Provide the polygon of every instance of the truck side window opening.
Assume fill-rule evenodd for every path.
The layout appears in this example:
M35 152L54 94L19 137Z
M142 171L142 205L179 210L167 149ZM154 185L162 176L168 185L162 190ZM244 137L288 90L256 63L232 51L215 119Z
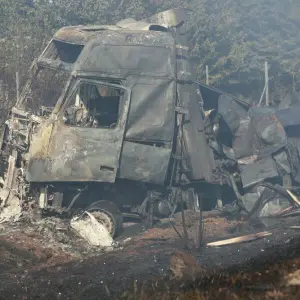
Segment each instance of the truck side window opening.
M121 89L115 87L91 83L82 83L73 95L69 104L65 111L64 116L65 124L72 126L98 128L114 128L117 126L119 115L120 102L123 92Z
M40 115L43 111L48 113L45 114L49 115L53 109L66 84L69 77L69 73L63 71L44 68L41 68L35 75L34 79L32 80L31 85L26 94L26 109L30 111L34 114Z

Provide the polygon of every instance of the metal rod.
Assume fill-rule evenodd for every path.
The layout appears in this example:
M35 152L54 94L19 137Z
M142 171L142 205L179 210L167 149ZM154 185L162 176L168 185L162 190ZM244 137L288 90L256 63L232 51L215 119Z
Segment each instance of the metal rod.
M206 84L209 85L209 72L208 65L206 65Z
M252 107L251 106L250 104L242 100L235 96L220 90L212 86L208 86L208 85L202 82L196 81L195 82L195 83L210 90L220 94L223 95L227 96L232 99L245 106L248 108Z
M203 246L203 230L204 232L203 226L202 203L202 196L201 194L199 198L199 194L198 193L199 209L199 215L197 231L196 242L196 248L199 249Z
M182 223L183 231L183 235L185 246L188 250L189 248L189 240L186 224L185 219L184 208L183 197L183 193L182 189L180 189L181 195L180 194L181 200L181 211Z
M88 186L87 184L83 189L82 189L74 196L69 205L66 211L69 212L77 200L81 195L83 192L87 190Z
M265 81L266 89L265 93L266 97L265 100L266 98L266 107L270 106L269 105L269 87L268 80L269 82L268 69L268 63L269 62L265 61Z
M293 92L297 91L296 90L296 85L295 87L296 82L295 81L295 77L297 74L298 73L294 71L297 71L295 69L297 65L294 65L292 73L292 82Z
M16 72L16 87L17 101L19 101L19 90L20 92L19 87L19 72Z

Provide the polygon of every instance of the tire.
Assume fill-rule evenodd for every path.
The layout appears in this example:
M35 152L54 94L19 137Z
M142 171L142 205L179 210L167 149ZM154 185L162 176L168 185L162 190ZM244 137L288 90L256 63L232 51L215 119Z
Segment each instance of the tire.
M102 212L108 216L113 223L113 227L114 227L110 233L111 233L112 237L116 237L122 230L123 226L123 219L122 214L117 206L113 202L104 200L102 200L93 203L85 209L86 211L91 213L95 212L96 213L97 211Z

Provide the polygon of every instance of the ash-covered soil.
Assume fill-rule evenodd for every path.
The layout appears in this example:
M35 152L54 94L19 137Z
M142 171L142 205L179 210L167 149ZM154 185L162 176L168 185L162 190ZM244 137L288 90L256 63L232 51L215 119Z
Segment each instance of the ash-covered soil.
M110 299L119 298L122 294L125 298L132 294L142 290L149 296L159 293L175 294L184 288L179 284L170 281L170 258L178 250L182 250L196 258L203 271L197 280L198 284L206 284L206 288L212 285L207 283L212 278L217 281L228 273L241 272L249 272L254 269L259 269L268 264L273 264L285 259L297 256L300 248L300 230L290 229L289 225L298 225L298 219L275 219L265 224L272 233L269 237L247 243L215 248L211 247L204 247L200 250L188 250L171 225L169 220L165 220L157 227L146 231L141 224L126 227L123 236L119 240L121 247L109 253L91 247L70 230L66 221L53 218L38 221L34 224L20 223L13 226L0 228L0 269L0 299ZM207 215L204 221L205 231L205 242L266 230L263 226L251 226L246 222L229 221L225 218ZM192 244L196 234L198 214L190 212L185 212L188 234ZM178 232L182 234L181 218L180 214L175 216L175 226ZM172 293L167 292L171 288Z

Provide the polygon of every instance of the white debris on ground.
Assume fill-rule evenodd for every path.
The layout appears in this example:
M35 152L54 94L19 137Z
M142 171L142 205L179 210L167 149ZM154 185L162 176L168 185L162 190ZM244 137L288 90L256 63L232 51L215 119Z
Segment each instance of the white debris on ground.
M286 285L289 286L299 286L300 284L300 269L299 269L294 272L287 275L285 279L286 279Z
M77 216L72 219L70 223L71 228L72 228L83 238L88 241L90 245L95 246L108 248L112 250L113 248L114 241L106 227L102 224L97 221L93 215L88 212L84 212L86 216Z
M20 202L18 197L17 197L12 193L11 192L4 207L0 207L0 223L9 222L17 222L20 218L22 214L22 212Z

